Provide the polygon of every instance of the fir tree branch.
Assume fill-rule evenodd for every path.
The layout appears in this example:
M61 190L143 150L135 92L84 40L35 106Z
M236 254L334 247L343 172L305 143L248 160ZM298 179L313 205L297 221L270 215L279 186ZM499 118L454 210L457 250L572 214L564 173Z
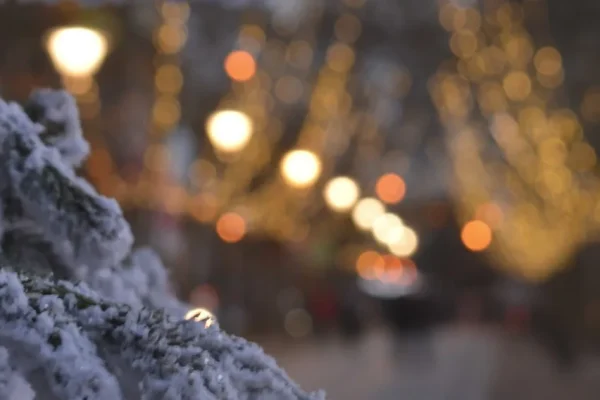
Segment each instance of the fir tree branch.
M9 305L0 309L0 322L5 323L28 316L30 320L52 310L53 318L68 326L75 326L92 339L105 350L119 354L144 376L141 387L143 399L176 399L180 400L213 399L322 399L323 393L307 394L301 391L277 365L273 359L265 355L259 347L242 339L225 334L215 326L205 327L202 323L174 318L162 310L134 309L126 305L104 302L81 284L77 285L2 271L0 275L0 306ZM65 336L62 330L47 332L45 339L48 345L59 349L64 343L64 339L80 341L81 337ZM20 326L24 333L33 326ZM81 379L76 376L70 379Z

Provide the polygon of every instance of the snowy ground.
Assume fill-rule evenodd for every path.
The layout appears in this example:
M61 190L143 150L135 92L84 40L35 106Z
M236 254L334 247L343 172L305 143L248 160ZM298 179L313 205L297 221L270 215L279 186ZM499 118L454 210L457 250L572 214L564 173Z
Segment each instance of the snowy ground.
M600 362L590 359L583 359L578 367L570 372L560 371L542 348L527 339L504 335L490 330L452 327L438 330L427 337L407 337L396 341L384 331L372 331L353 345L334 338L296 344L270 342L262 343L267 351L277 358L279 364L306 389L325 388L329 399L360 400L369 399L380 400L597 400L600 395Z

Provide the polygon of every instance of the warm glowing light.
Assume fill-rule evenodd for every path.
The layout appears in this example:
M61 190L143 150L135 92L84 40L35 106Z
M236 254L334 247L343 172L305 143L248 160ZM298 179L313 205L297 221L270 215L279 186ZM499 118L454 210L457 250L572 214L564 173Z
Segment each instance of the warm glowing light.
M355 224L359 229L366 230L370 230L374 222L377 218L385 213L385 207L380 201L374 198L364 198L356 204L353 210L352 217Z
M256 63L253 56L249 53L245 51L233 51L225 58L224 67L227 74L232 80L239 81L246 81L252 78L256 72Z
M463 228L461 234L461 238L465 246L472 251L483 251L491 244L492 238L492 230L486 223L480 220L474 220L467 223Z
M380 254L375 251L369 250L361 253L357 259L356 264L356 270L358 275L364 279L376 279L384 271L385 267L385 260Z
M380 278L386 281L391 282L399 280L403 274L403 265L402 260L395 256L391 254L387 254L382 257L384 262L385 267L385 271Z
M403 234L399 239L389 243L389 250L395 255L399 257L409 257L413 255L416 251L418 247L419 242L417 233L413 229L408 227L404 227Z
M404 197L406 192L406 188L404 180L399 176L395 174L385 174L378 179L375 190L377 195L384 203L391 204L395 204L401 201Z
M204 323L205 327L209 327L215 323L215 317L211 312L206 309L202 308L195 308L188 311L185 316L185 320L192 320Z
M503 81L503 87L505 91L508 98L515 101L521 101L526 99L530 95L532 88L531 80L525 72L521 71L513 71L506 75Z
M498 227L501 223L504 217L503 212L499 205L495 203L486 203L479 206L476 211L475 217L479 220L483 221L490 225L490 227L494 228Z
M216 197L212 195L208 194L199 194L189 199L188 204L188 213L194 218L200 222L204 223L212 221L216 216L218 209L218 202Z
M75 77L91 75L97 71L102 63L108 51L108 41L104 35L98 31L90 28L76 26L56 29L50 32L46 44L48 52L55 67L62 75Z
M306 150L293 150L286 154L282 160L281 165L281 173L288 184L294 187L301 188L306 188L314 184L321 174L321 162L315 154Z
M372 225L372 231L375 239L381 243L387 244L393 239L397 239L397 230L403 227L403 223L401 219L396 215L391 213L385 213L375 219Z
M230 153L240 151L248 144L253 132L253 125L251 119L245 114L241 112L232 110L222 110L214 113L210 116L207 122L206 127L208 137L214 147L221 151Z
M328 182L324 190L324 197L328 205L332 210L340 212L349 211L357 201L360 194L360 190L356 182L352 179L348 177L336 177Z
M240 241L244 236L246 232L246 223L243 217L236 213L229 212L222 215L218 220L216 224L216 229L217 233L222 240L229 243L234 243Z
M555 75L561 72L562 66L562 58L558 50L552 47L543 47L536 52L534 59L534 64L539 73L546 75Z

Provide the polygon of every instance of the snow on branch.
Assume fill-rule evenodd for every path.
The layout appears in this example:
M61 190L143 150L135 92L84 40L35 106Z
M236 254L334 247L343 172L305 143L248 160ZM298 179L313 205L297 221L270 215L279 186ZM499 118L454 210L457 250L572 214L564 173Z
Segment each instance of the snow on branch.
M96 265L100 262L111 262L116 265L128 254L133 240L130 230L117 203L100 195L85 181L75 175L72 169L63 162L58 151L44 144L39 135L45 131L43 127L31 121L18 105L5 103L0 100L0 177L2 181L0 189L10 198L11 212L5 211L5 219L18 217L31 220L47 234L47 239L61 246L66 242L70 244L73 258L78 263L88 265Z
M28 383L20 373L14 367L10 362L10 356L8 351L5 347L0 347L0 399L13 400L33 400L35 396L35 392L31 388Z
M25 111L32 121L43 125L44 129L39 136L46 145L56 148L65 162L75 167L79 166L89 153L90 147L88 143L83 137L77 106L73 97L63 90L40 89L33 92L24 108Z
M89 399L119 398L120 394L114 391L118 386L106 373L106 368L92 353L94 345L84 338L88 337L105 353L119 354L137 372L143 376L140 388L141 398L151 400L157 399L187 400L200 399L323 399L322 393L306 394L258 347L242 339L227 335L214 326L207 327L202 323L175 318L161 309L134 309L129 306L102 301L80 285L21 275L4 271L0 275L0 322L4 328L0 333L41 348L42 357L54 356L55 362L48 366L55 393L66 399L83 399L79 393L94 393Z
M26 112L18 105L0 100L0 347L0 376L0 400L31 400L34 390L54 399L75 400L116 400L133 398L145 400L253 400L298 400L323 399L323 393L304 393L259 347L240 338L227 335L216 325L182 319L188 308L170 292L168 275L157 255L150 249L131 250L133 237L117 203L100 195L84 180L75 175L74 167L85 158L88 151L79 127L77 108L66 92L38 91L30 98ZM58 278L85 281L76 284Z
M116 379L106 369L104 363L96 354L96 347L87 337L83 336L75 322L66 315L62 302L56 295L38 292L31 296L27 296L16 274L2 272L0 276L0 317L1 325L0 336L26 345L30 352L30 357L34 357L44 370L48 384L57 397L65 399L77 399L118 400L122 398Z
M136 250L118 266L108 268L92 269L87 270L82 276L83 280L92 288L104 297L136 307L149 306L155 308L162 308L170 312L174 315L183 316L190 309L172 295L167 272L157 254L151 248L141 248Z

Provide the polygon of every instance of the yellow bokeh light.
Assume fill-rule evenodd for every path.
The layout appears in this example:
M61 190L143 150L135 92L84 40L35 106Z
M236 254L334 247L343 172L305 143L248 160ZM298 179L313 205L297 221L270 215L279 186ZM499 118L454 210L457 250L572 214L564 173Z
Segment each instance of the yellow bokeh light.
M398 229L403 227L403 223L401 219L397 215L390 213L385 213L374 220L371 228L374 236L377 241L384 244L388 244L391 240L396 240L397 238Z
M158 48L163 52L169 54L175 53L181 50L186 42L187 38L187 33L183 27L177 24L165 24L159 28L157 36Z
M355 60L355 54L353 49L349 46L344 44L339 43L333 45L328 49L327 54L327 65L333 70L337 72L343 73L348 71L353 65Z
M281 173L287 183L291 186L299 188L306 188L314 184L320 176L322 167L320 159L312 152L307 150L292 150L283 157L281 164Z
M508 98L514 101L521 101L526 99L530 95L532 87L530 78L527 74L521 71L514 71L508 74L507 74L503 81L503 87L505 91Z
M370 230L374 222L377 218L385 213L385 207L378 199L372 198L363 198L355 206L352 213L352 217L355 224L360 230Z
M551 47L544 47L538 50L534 58L534 64L538 72L544 75L551 76L560 73L562 66L562 58L559 52L555 48Z
M80 26L75 26L56 29L49 33L46 45L52 61L57 70L63 75L70 76L85 76L93 74L98 70L104 59L108 51L108 41L104 35L96 30Z
M418 247L419 241L417 233L413 229L409 227L404 227L403 235L399 239L389 243L389 248L390 252L399 257L409 257L413 255L416 251Z
M168 64L162 66L157 70L155 80L155 85L159 91L164 93L175 94L179 93L183 85L183 76L181 70L177 65Z
M248 143L253 133L253 125L251 119L244 113L233 110L222 110L214 113L210 116L207 122L206 127L208 137L213 146L218 150L229 153L241 151Z
M336 177L328 182L324 190L324 197L328 206L335 211L342 212L349 211L357 201L360 194L360 190L356 182L352 179L348 177Z
M204 308L195 308L188 311L185 316L185 319L203 323L207 329L208 328L215 323L215 318L213 314L208 310Z

